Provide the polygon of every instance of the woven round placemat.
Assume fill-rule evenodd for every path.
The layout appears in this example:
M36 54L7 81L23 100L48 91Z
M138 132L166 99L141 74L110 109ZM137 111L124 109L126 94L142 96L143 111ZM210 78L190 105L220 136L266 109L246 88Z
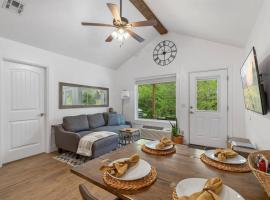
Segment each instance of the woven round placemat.
M109 186L115 189L122 190L127 190L131 191L139 190L143 188L147 187L153 184L157 178L157 172L155 168L153 166L151 169L151 172L145 177L144 178L132 181L125 181L117 179L114 178L107 173L104 174L103 177L104 182Z
M175 153L176 151L175 147L172 148L167 150L154 150L149 148L144 145L141 146L142 151L144 151L146 153L154 155L165 156L170 155Z
M172 200L178 200L178 196L176 192L176 190L174 190L172 196Z
M213 160L209 158L204 154L203 153L200 157L200 158L204 163L221 170L233 172L239 172L241 173L250 172L251 170L247 163L239 165L227 164L216 161Z

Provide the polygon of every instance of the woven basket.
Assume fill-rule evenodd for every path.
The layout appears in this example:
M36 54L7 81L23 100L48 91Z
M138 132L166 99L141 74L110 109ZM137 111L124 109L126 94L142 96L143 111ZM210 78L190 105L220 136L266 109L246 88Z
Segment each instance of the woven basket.
M270 197L270 174L260 171L256 169L255 160L255 159L258 154L262 154L263 155L269 160L270 160L270 150L265 150L267 151L259 151L252 153L249 154L248 161L250 167L253 173L258 180L261 184L267 193L268 197Z

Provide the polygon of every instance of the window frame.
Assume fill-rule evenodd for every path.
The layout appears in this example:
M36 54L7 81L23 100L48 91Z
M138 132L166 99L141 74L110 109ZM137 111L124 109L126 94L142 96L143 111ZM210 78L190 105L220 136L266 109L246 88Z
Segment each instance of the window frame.
M169 120L153 119L149 119L139 118L138 114L139 102L139 94L138 87L139 85L152 84L157 84L164 83L175 82L176 89L175 90L175 99L176 103L175 108L176 118L177 116L177 94L178 96L177 88L178 90L177 82L177 78L176 74L172 74L174 75L169 75L157 77L151 77L143 79L138 79L135 81L134 88L135 93L134 97L134 113L135 121L148 122L169 123L169 121L175 122L173 121L175 120Z

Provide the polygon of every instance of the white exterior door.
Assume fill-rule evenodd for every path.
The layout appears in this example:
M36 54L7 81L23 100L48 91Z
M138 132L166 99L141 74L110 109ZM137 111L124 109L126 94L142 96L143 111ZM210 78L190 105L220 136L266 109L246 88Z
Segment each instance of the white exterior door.
M227 103L227 70L216 70L218 71L198 72L194 73L190 73L190 143L193 144L206 146L213 147L225 147L226 145L228 124L227 126L227 114L228 110Z
M4 152L3 159L4 163L9 162L44 152L44 143L45 139L44 134L44 96L45 90L44 86L45 76L45 70L42 68L5 61L4 64L4 71L6 87L5 88L5 108L4 131L3 136Z

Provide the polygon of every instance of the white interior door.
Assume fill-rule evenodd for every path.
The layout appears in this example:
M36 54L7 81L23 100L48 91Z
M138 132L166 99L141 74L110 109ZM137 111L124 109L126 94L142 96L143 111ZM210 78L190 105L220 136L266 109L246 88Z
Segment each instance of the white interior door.
M5 118L3 138L3 142L5 145L4 149L5 149L3 157L4 163L10 162L16 160L26 157L44 152L44 96L45 90L44 86L45 76L45 70L42 68L31 66L24 64L19 64L11 62L5 62L4 67L5 81L6 85L5 90Z
M225 147L226 145L228 124L227 126L227 114L228 110L227 103L227 70L216 70L218 71L198 72L194 73L190 73L190 143L193 144L214 147Z

